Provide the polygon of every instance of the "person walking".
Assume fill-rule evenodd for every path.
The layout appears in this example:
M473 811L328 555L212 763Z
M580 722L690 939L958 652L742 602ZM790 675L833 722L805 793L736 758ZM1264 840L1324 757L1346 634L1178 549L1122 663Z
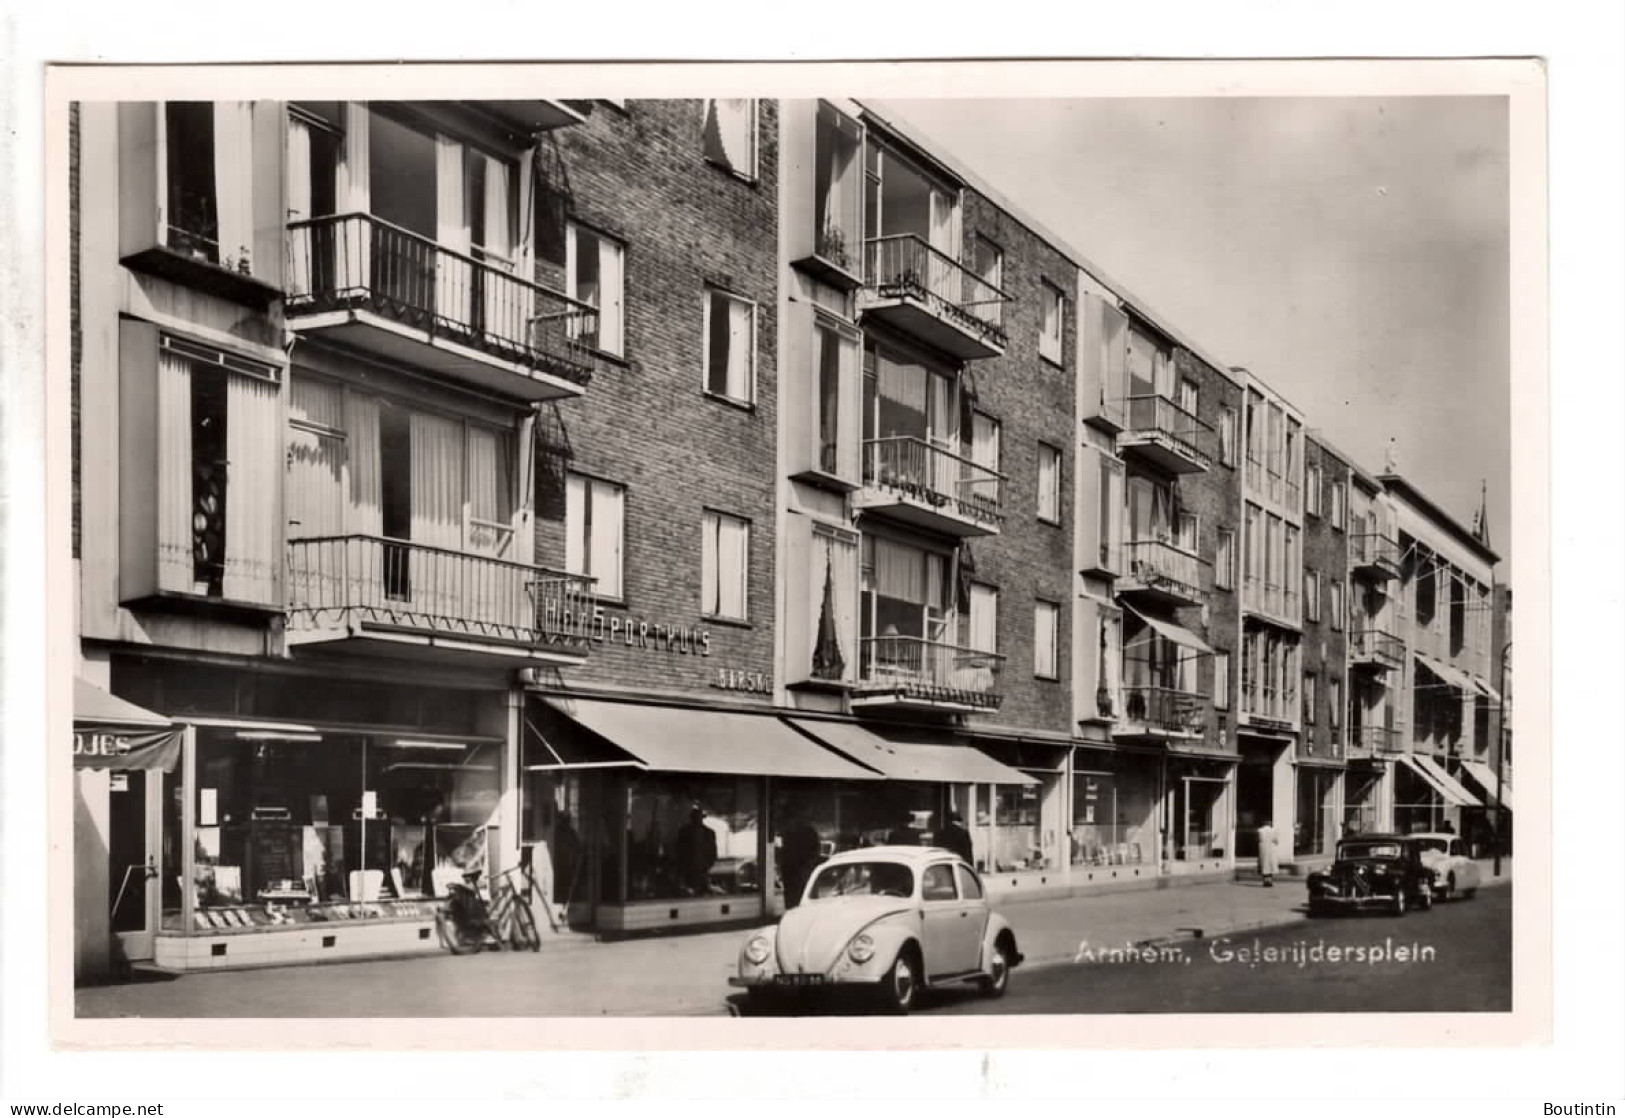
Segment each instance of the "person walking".
M794 908L799 904L807 882L820 861L821 835L799 810L791 818L781 837L782 871L786 909Z
M935 845L950 850L970 865L974 865L972 838L964 826L962 818L958 812L951 811L946 815L947 823L936 828L935 837Z
M1275 830L1271 821L1266 820L1257 830L1258 851L1258 869L1263 881L1263 887L1272 889L1274 876L1277 871L1277 852L1278 842Z

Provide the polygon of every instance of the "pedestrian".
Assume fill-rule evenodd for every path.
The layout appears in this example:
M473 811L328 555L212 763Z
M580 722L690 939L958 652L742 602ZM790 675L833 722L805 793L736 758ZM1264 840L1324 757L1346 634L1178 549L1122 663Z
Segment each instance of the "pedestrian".
M1258 869L1265 888L1272 888L1274 875L1277 871L1277 852L1278 842L1272 822L1267 819L1257 830L1258 852Z
M782 835L782 868L786 909L794 908L799 904L807 882L820 860L821 836L802 812L796 811L790 816L790 821Z
M689 895L707 895L710 891L710 871L717 859L718 848L715 833L705 822L705 812L697 805L692 808L689 820L679 830L676 840L677 873Z
M915 846L919 845L919 835L912 825L912 813L905 810L898 815L896 824L887 835L886 840L887 845L904 845Z
M973 847L971 836L964 826L961 815L955 811L949 811L946 824L938 827L935 834L936 845L951 851L968 864L974 864Z

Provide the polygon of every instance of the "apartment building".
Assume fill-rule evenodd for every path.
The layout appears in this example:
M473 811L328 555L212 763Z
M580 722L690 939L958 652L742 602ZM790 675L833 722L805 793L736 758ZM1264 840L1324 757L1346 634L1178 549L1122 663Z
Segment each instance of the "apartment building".
M1347 767L1343 792L1343 815L1345 830L1370 831L1392 826L1391 782L1387 779L1392 756L1400 751L1401 681L1407 650L1399 623L1401 558L1393 500L1377 477L1351 464L1348 508L1347 561L1349 580Z
M1291 855L1298 864L1331 857L1345 817L1340 801L1345 793L1346 750L1351 730L1346 715L1352 703L1357 648L1362 649L1353 584L1349 581L1351 467L1346 458L1312 430L1306 434L1304 478L1302 697L1302 728L1295 760L1295 794Z

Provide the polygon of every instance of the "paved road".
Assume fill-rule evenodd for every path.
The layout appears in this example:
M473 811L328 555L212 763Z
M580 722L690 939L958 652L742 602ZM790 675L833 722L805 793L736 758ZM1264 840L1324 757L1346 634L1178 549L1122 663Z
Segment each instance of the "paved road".
M1457 901L1400 917L1372 913L1317 920L1265 931L1178 942L1149 961L1132 961L1122 943L1087 944L1090 952L1076 962L1015 972L1008 996L997 1002L984 1001L970 992L942 991L923 1012L947 1014L1003 1014L1348 1012L1444 1012L1509 1011L1511 1007L1511 888L1484 890L1472 901ZM1332 949L1339 949L1344 958L1331 962Z

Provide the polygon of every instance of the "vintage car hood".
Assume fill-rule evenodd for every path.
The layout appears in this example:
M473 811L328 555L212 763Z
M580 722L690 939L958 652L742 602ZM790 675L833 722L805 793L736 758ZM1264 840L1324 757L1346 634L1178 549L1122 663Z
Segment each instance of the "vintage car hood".
M1332 876L1368 875L1379 872L1398 875L1404 872L1404 862L1388 858L1360 858L1358 859L1342 859L1333 864L1329 873Z
M781 970L786 973L823 973L829 969L850 940L866 927L887 917L912 911L914 904L909 900L893 897L856 896L809 901L788 912L781 918L777 938L778 959Z

